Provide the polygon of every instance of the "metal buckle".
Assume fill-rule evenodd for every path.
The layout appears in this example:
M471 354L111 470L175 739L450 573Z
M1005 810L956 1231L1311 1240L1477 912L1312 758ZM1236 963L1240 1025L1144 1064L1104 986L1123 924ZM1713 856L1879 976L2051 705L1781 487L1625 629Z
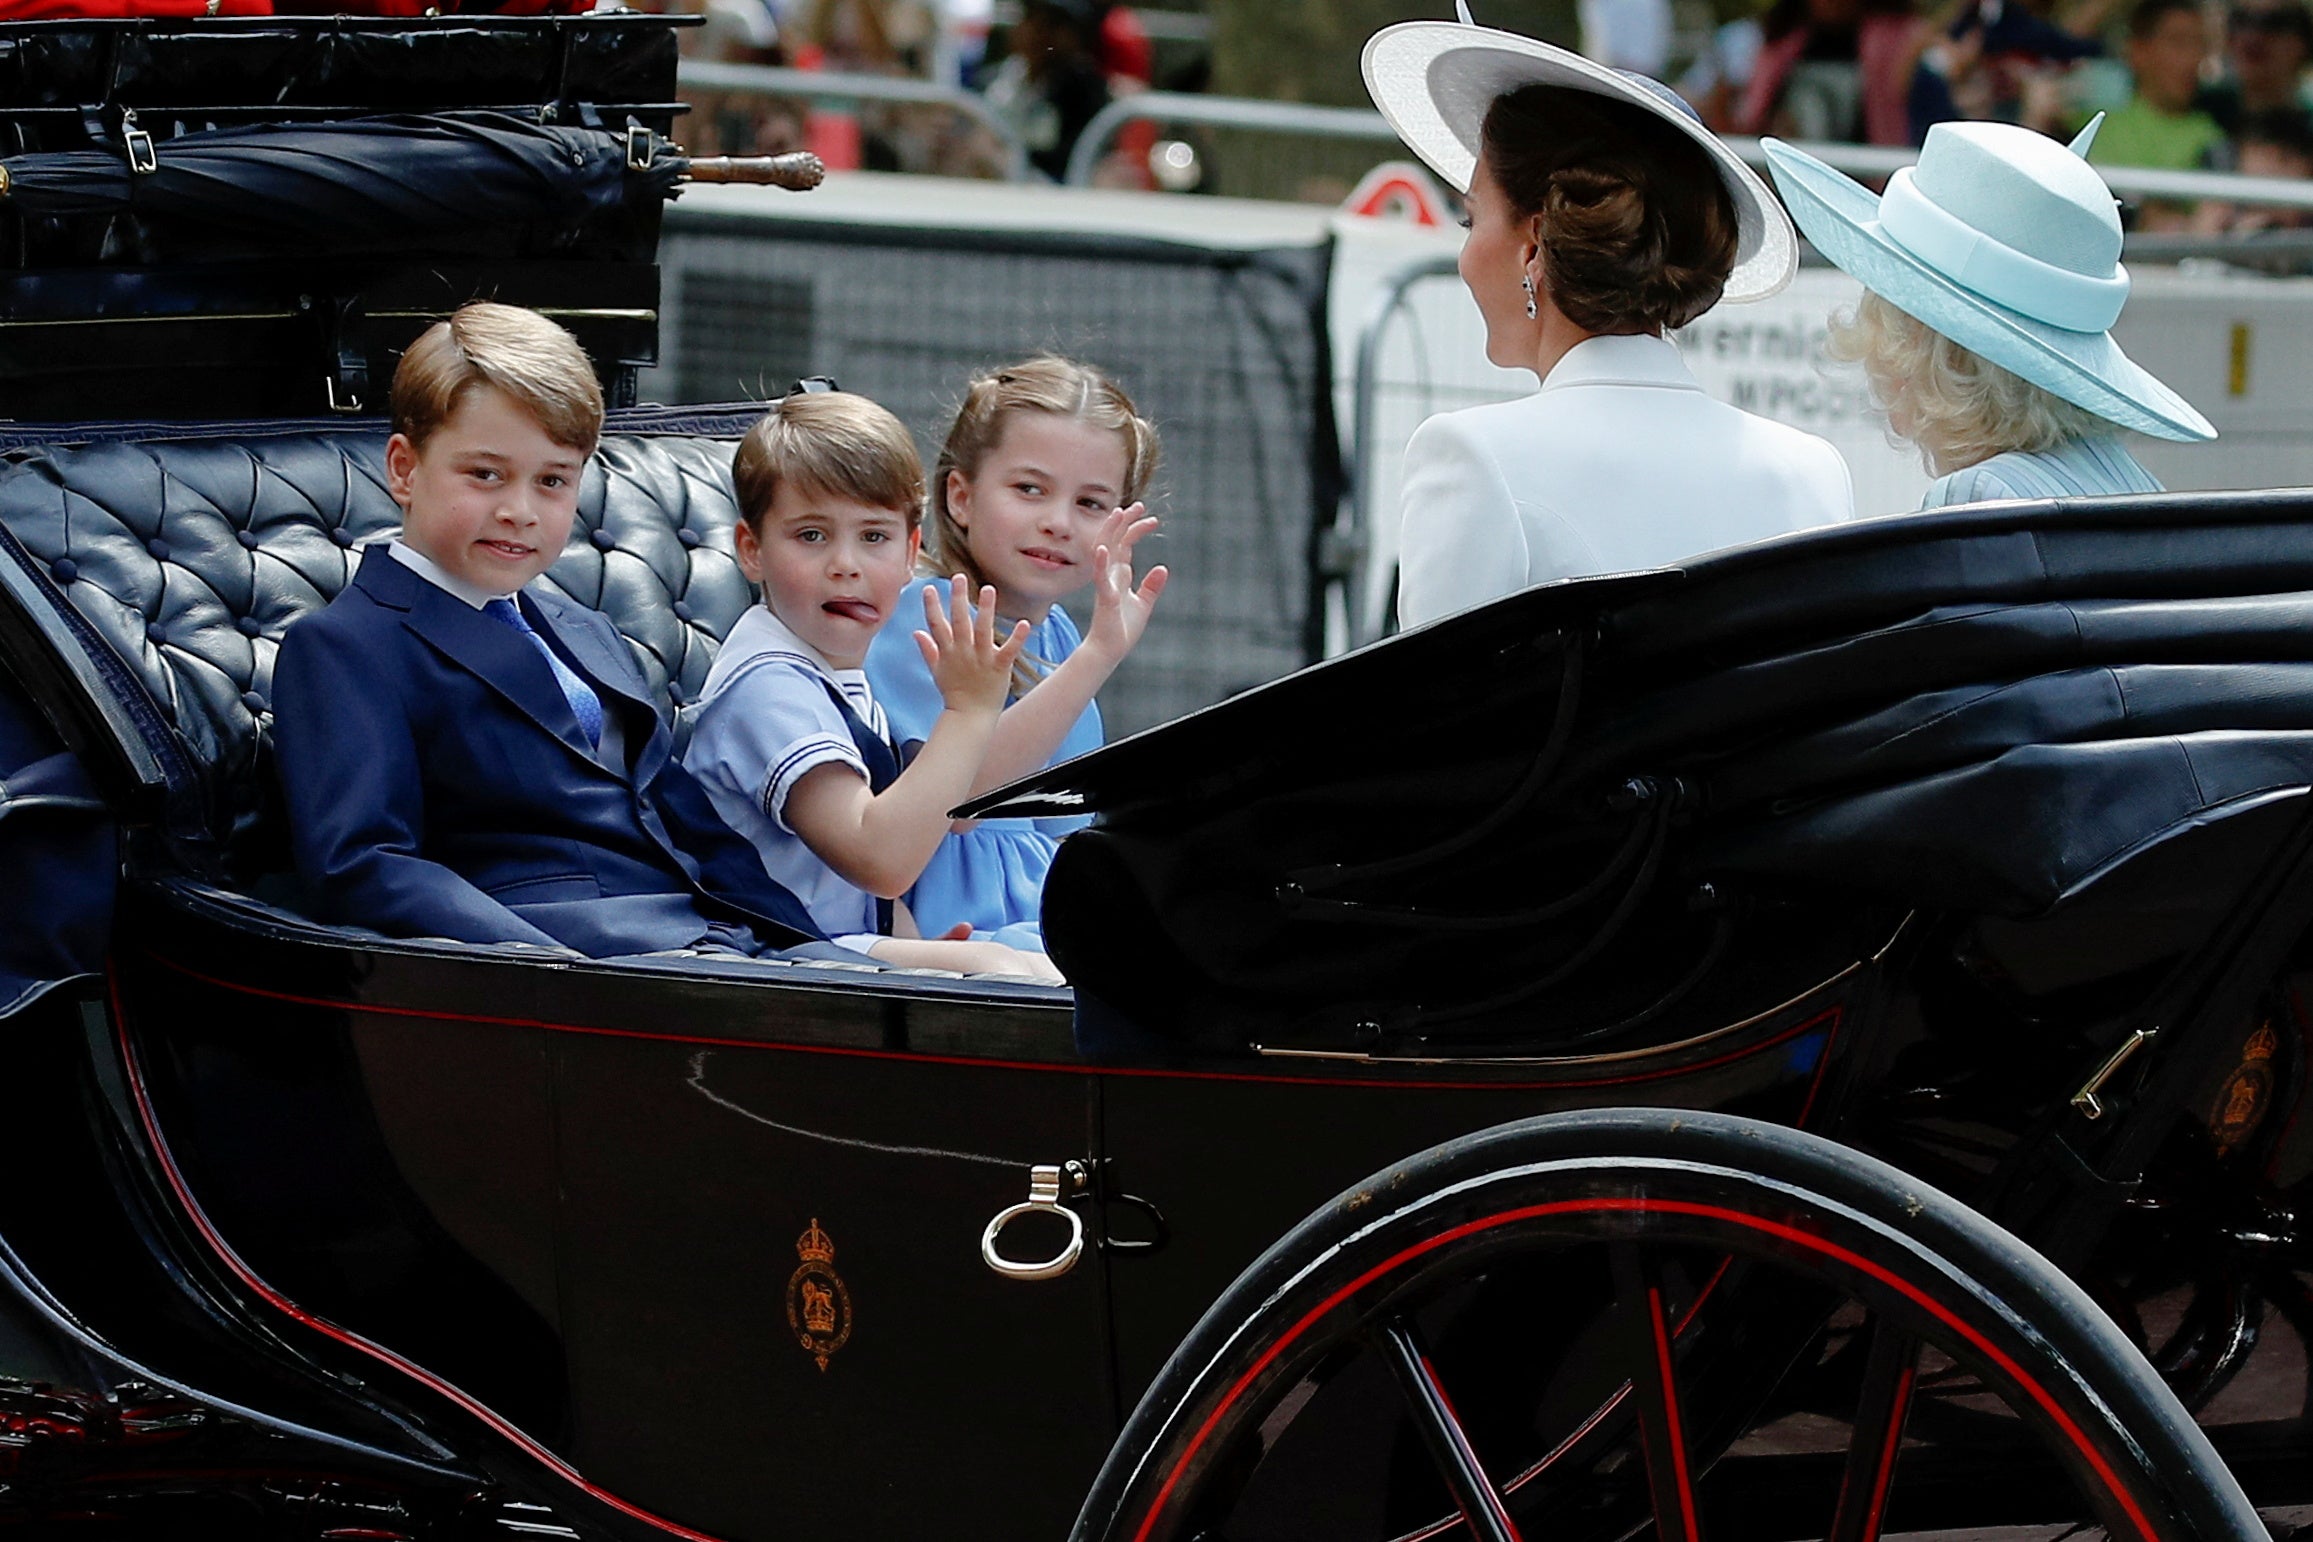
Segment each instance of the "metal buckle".
M326 399L330 412L344 414L356 414L365 410L364 403L358 395L349 394L346 400L341 402L338 396L338 381L335 374L325 374L324 379Z
M626 137L626 163L629 169L640 171L648 170L655 156L655 147L652 134L648 127L640 124L629 124Z
M151 136L137 124L134 109L123 110L122 131L130 170L135 174L151 174L157 170L157 151Z

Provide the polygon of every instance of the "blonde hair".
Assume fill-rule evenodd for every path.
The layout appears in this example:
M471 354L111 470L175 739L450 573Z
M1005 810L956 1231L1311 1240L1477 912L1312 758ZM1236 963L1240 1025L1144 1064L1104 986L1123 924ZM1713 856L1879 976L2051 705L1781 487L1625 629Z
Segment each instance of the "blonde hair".
M392 428L419 448L454 415L464 397L479 386L492 386L520 404L556 444L591 454L599 441L605 414L603 393L589 358L570 332L533 310L491 302L472 302L427 329L408 348L397 367L391 389Z
M963 574L975 592L989 583L970 550L968 532L956 524L947 499L951 471L973 480L988 456L997 448L1013 415L1026 411L1043 412L1118 434L1126 451L1126 467L1117 505L1126 506L1144 497L1161 454L1156 428L1141 416L1123 389L1097 368L1054 355L1042 355L973 378L948 434L933 474L919 568L931 577ZM1024 654L1014 668L1013 695L1023 695L1052 666Z
M734 458L733 477L740 519L758 532L782 481L868 506L902 512L912 532L921 523L925 489L923 466L911 434L890 411L864 396L845 392L796 392L777 403L746 435Z
M2023 379L1945 337L1875 293L1866 291L1853 313L1833 316L1825 348L1833 360L1862 363L1877 407L1891 416L1890 436L1913 443L1930 473L1942 476L2006 452L2045 452L2074 441L2113 432L2115 426L2096 414Z
M1126 451L1125 481L1118 494L1120 507L1142 498L1160 457L1156 427L1141 417L1124 391L1098 369L1048 354L973 379L945 442L933 474L922 561L923 571L939 577L962 572L976 589L988 581L970 552L967 533L955 523L946 501L949 472L959 472L969 481L999 444L1012 415L1024 411L1039 411L1118 433Z

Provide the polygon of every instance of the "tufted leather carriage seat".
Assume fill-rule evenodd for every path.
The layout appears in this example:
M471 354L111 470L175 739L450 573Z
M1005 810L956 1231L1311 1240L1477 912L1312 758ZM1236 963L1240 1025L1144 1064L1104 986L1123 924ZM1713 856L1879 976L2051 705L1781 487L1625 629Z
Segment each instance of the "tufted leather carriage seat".
M395 532L400 513L385 489L382 423L106 429L0 448L0 524L16 539L14 556L68 604L84 635L118 658L100 660L171 775L172 845L204 876L240 883L287 866L269 757L271 672L280 639L300 618L326 605L350 579L365 544ZM737 438L762 410L746 406L616 413L585 475L571 543L543 581L609 617L632 646L663 711L677 717L697 698L719 642L752 599L732 554L733 497L728 473Z

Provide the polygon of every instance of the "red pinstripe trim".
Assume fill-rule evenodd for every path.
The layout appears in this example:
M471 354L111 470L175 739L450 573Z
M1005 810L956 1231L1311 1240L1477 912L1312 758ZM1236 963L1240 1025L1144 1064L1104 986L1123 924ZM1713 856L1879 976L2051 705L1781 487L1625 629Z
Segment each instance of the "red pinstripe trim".
M281 1312L313 1330L382 1361L453 1402L514 1445L599 1502L688 1542L721 1542L718 1538L660 1517L590 1482L562 1459L475 1398L396 1353L304 1309L263 1281L221 1236L190 1191L159 1128L121 1005L117 972L108 965L107 978L124 1069L145 1134L180 1205L213 1251L245 1286Z
M1866 1517L1863 1542L1876 1542L1880 1535L1885 1505L1889 1492L1909 1402L1916 1377L1916 1360L1903 1368L1899 1375L1889 1427L1880 1452L1871 1498Z
M1685 1542L1700 1542L1692 1485L1680 1413L1671 1346L1659 1288L1647 1286L1649 1324L1663 1400L1666 1427L1664 1437L1679 1502Z
M1643 1197L1600 1197L1527 1206L1466 1222L1405 1249L1367 1270L1309 1310L1233 1383L1198 1428L1164 1480L1134 1534L1135 1542L1145 1542L1182 1474L1220 1420L1255 1379L1317 1321L1354 1294L1409 1261L1455 1241L1503 1225L1555 1215L1601 1212L1679 1214L1723 1221L1766 1234L1846 1264L1892 1288L1941 1321L2021 1385L2079 1451L2138 1529L2142 1542L2160 1542L2150 1521L2079 1427L2044 1388L1982 1334L1926 1294L1891 1271L1821 1237L1792 1226L1716 1206Z
M144 957L167 970L223 991L296 1005L353 1012L374 1016L522 1028L582 1035L801 1054L1071 1075L1398 1090L1568 1090L1645 1083L1694 1074L1749 1058L1797 1039L1829 1020L1835 1030L1844 1008L1833 1006L1771 1037L1704 1061L1618 1076L1537 1081L1322 1077L1024 1061L862 1048L700 1036L563 1023L549 1020L372 1004L277 991L216 978L145 949Z
M1617 1408L1632 1393L1631 1383L1625 1382L1575 1429L1531 1466L1503 1485L1503 1495L1514 1494L1562 1458ZM1672 1330L1673 1338L1684 1333L1732 1265L1733 1259L1731 1254L1722 1259ZM1460 1521L1455 1517L1449 1516L1394 1541L1423 1542L1450 1529Z

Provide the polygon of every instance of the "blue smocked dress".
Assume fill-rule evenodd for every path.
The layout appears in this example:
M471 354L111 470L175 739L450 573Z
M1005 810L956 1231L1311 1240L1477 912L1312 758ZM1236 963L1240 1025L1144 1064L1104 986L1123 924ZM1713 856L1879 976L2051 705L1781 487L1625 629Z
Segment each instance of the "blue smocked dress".
M1923 510L1986 501L2092 496L2163 491L2162 485L2131 455L2116 436L2072 441L2046 452L2006 452L1947 475L1931 484L1918 507Z
M946 837L906 899L924 936L935 938L960 921L1011 945L1042 951L1040 921L1043 884L1060 838L1090 822L1084 817L988 820ZM911 584L888 622L870 646L865 667L871 690L884 712L904 764L912 758L944 708L912 633L922 628L919 585ZM1027 640L1026 654L1054 668L1073 654L1082 640L1074 621L1056 604ZM1105 737L1097 702L1087 706L1048 763L1055 764L1101 747ZM928 580L945 608L950 595L947 579Z

